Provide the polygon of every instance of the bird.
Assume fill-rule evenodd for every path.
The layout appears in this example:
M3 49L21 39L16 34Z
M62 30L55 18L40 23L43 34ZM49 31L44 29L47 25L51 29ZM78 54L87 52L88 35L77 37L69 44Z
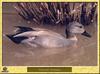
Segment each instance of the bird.
M12 41L17 44L26 44L33 47L38 47L40 46L46 48L51 48L62 47L66 47L77 42L78 40L76 36L76 34L80 34L86 36L86 37L90 37L92 36L88 33L86 31L84 27L81 23L74 21L72 22L70 22L66 27L65 31L66 37L65 37L62 35L58 33L47 29L37 28L28 27L22 26L14 26L17 28L14 34L6 34L7 37Z

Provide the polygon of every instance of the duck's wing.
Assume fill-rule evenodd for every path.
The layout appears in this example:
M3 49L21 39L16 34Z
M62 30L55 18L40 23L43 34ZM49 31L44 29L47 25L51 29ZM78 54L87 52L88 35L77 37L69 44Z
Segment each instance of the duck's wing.
M59 34L54 32L42 31L27 31L29 32L25 32L20 34L18 34L13 37L24 37L22 36L26 37L30 38L31 37L35 37L33 36L38 37L40 38L43 37L47 38L47 37L51 38L55 38L64 39L64 37L63 36Z
M37 28L33 28L20 26L15 26L20 29L18 31L17 33L14 37L24 36L27 37L40 36L49 36L62 38L62 35L61 35L57 33L47 29Z
M24 32L16 35L13 37L22 37L20 36L30 37L39 36L41 33L41 31L27 31L29 32Z

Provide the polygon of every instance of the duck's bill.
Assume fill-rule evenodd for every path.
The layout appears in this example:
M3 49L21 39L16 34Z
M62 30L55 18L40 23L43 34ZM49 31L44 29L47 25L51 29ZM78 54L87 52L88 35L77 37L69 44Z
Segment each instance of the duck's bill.
M87 37L91 37L91 35L85 31L81 34Z

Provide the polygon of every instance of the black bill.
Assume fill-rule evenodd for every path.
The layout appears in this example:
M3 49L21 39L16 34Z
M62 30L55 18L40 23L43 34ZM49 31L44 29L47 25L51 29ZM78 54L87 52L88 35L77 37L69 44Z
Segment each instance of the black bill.
M91 35L85 31L81 34L88 37L91 37Z

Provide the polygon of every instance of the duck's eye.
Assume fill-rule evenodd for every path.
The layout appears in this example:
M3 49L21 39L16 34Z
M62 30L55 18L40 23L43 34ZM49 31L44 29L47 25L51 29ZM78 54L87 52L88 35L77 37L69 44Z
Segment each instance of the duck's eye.
M82 26L79 26L79 28L82 28Z

